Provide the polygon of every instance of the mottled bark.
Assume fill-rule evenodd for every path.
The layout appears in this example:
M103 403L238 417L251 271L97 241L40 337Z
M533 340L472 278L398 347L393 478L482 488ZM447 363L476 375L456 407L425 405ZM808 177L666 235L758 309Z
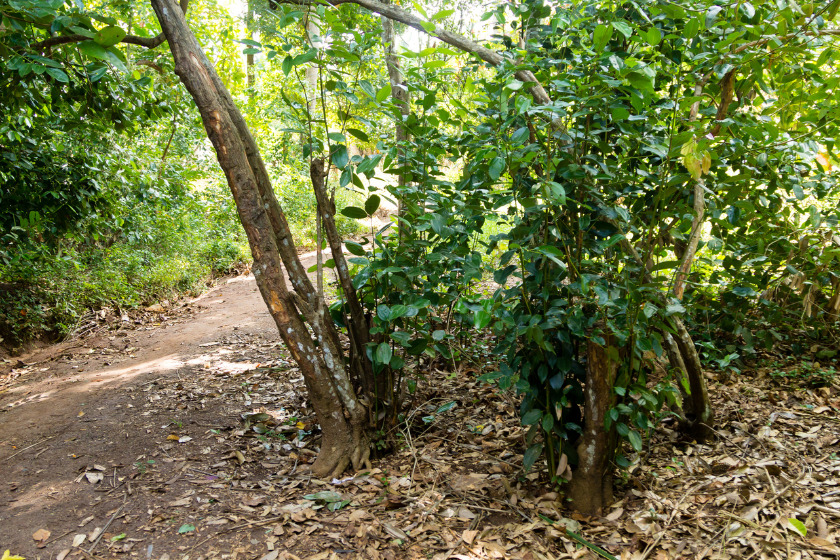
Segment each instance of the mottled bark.
M599 515L613 500L613 462L617 441L614 423L609 430L605 429L605 420L610 409L615 406L615 396L613 392L617 372L618 364L610 359L606 348L590 340L587 346L587 363L586 382L584 392L584 421L583 432L577 448L579 459L578 465L568 486L568 494L572 501L572 506L576 511L588 515Z
M351 371L370 396L373 392L373 374L370 361L366 359L366 346L369 341L369 333L363 308L353 285L348 265L343 252L342 241L335 223L335 204L328 198L324 180L326 175L323 159L314 159L310 166L310 175L317 202L317 209L322 221L335 266L335 270L349 310L348 330L352 344Z
M396 54L394 24L393 20L383 15L381 21L383 30L382 39L385 61L391 87L391 96L394 103L399 107L402 120L395 125L395 142L397 146L398 162L400 169L398 180L399 191L401 194L407 182L405 169L406 161L406 148L405 143L407 136L404 121L410 113L409 93L407 85L403 78L399 59ZM402 193L397 199L398 206L397 217L404 217L406 210L406 204ZM405 235L405 225L400 221L398 225L400 240Z
M303 374L309 397L323 431L321 451L311 470L317 477L338 474L351 465L359 469L368 463L369 441L366 431L367 412L352 388L337 335L329 318L314 311L318 307L313 288L297 256L285 218L277 203L254 140L229 94L191 32L181 10L173 0L151 0L175 60L175 70L194 100L236 203L240 219L247 235L254 260L253 271L261 293L285 343ZM289 291L283 273L284 263L297 292ZM307 319L311 333L301 315Z
M701 177L695 183L693 196L694 200L693 207L694 213L691 232L687 244L677 271L673 289L673 292L676 298L681 300L684 294L685 286L690 271L697 251L702 231L703 222L705 211L705 204L704 181Z
M684 402L683 407L686 415L691 414L691 418L685 418L683 428L687 430L699 441L704 441L711 435L714 413L708 396L708 392L698 353L691 337L681 319L675 316L672 319L676 334L673 340L677 343L678 352L671 361L672 366L685 372L688 379L690 390L690 402ZM627 239L623 239L621 243L622 247L636 262L643 270L642 276L645 283L653 282L650 275L644 267L644 263L635 248ZM658 300L663 307L668 305L666 294L658 293ZM663 336L670 334L663 330Z

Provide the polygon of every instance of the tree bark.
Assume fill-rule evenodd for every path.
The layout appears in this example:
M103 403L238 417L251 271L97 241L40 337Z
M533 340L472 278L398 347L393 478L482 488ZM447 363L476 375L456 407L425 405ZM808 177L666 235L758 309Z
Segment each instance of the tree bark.
M248 38L252 40L254 39L254 9L253 0L247 0L245 21ZM246 72L247 86L249 89L255 87L254 61L255 63L254 54L246 54ZM253 97L253 92L250 93Z
M587 346L587 363L586 382L584 392L584 420L583 433L577 449L579 458L579 462L568 488L573 508L580 513L593 516L601 514L604 508L613 502L613 462L617 441L614 423L609 430L605 430L605 420L609 411L615 404L613 389L615 383L618 365L608 357L607 349L590 340Z
M314 291L297 257L285 217L277 204L254 140L224 86L187 25L182 11L173 0L152 0L152 4L175 60L175 70L194 100L236 203L240 218L248 238L254 260L253 270L260 291L287 347L300 368L314 409L323 432L321 451L311 469L316 476L340 475L350 464L359 469L367 464L370 451L366 419L367 411L356 395L349 378L338 339L322 314L315 314L316 305L310 295ZM293 283L303 294L289 292L284 277L282 263L288 261L287 269ZM311 334L300 314L305 316L312 330Z
M687 401L683 403L685 417L682 427L691 433L699 443L711 436L714 413L708 395L706 383L698 353L691 337L681 319L675 316L672 321L676 332L674 339L678 353L669 355L672 367L685 372L691 392ZM622 239L621 245L625 252L633 258L643 271L642 276L645 283L652 282L650 275L637 251L627 239ZM665 293L657 293L658 299L661 305L668 306L668 301ZM663 331L663 336L667 338L668 332ZM691 418L686 417L690 414Z
M686 282L694 260L702 233L703 220L705 211L704 186L704 181L701 177L695 183L693 196L694 200L693 206L694 212L694 216L692 220L692 227L686 249L682 256L676 275L673 292L677 299L682 300L684 293Z
M342 242L335 223L335 207L332 201L328 198L324 180L326 173L323 159L314 159L310 166L310 175L317 202L317 208L322 220L335 266L336 273L349 309L350 319L347 324L351 342L351 372L357 375L359 383L364 389L369 401L374 393L372 364L366 358L366 346L370 339L369 331L365 319L364 311L353 284L343 250Z
M394 24L393 20L383 15L381 21L383 30L382 38L386 67L391 87L391 98L400 109L402 120L395 125L395 141L397 145L398 161L400 168L398 179L399 192L402 193L407 182L405 169L406 161L406 149L405 142L407 138L404 121L410 112L409 95L407 85L403 79L399 59L396 55ZM402 218L406 210L404 197L401 193L397 198L398 207L397 216ZM399 221L398 226L400 241L405 236L405 225Z
M680 360L675 364L672 360L672 366L683 369L687 378L691 394L684 395L683 409L684 417L682 424L683 431L689 433L699 442L704 442L713 435L712 424L714 420L714 413L710 403L705 377L703 373L698 353L691 337L683 322L678 318L674 317L674 325L676 329L676 333L673 339L679 351ZM685 391L681 383L681 391Z

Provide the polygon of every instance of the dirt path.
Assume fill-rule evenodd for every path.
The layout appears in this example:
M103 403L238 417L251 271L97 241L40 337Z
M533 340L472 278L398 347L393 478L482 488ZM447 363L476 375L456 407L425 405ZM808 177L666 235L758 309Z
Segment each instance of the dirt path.
M164 437L200 423L201 411L193 411L187 419L176 419L190 406L178 402L162 415L157 411L143 410L142 401L153 402L163 397L154 390L193 376L196 369L219 368L226 373L239 373L269 362L283 361L283 349L252 275L233 278L177 309L158 315L153 323L135 328L104 329L87 339L56 345L13 360L0 370L0 379L19 376L15 383L0 387L0 463L3 475L0 485L0 548L9 548L29 558L56 556L55 546L37 550L32 534L41 528L52 532L47 542L59 540L64 549L76 533L89 533L106 522L103 518L112 504L101 490L117 488L129 476L125 471L142 463L145 471L155 464L148 454L158 443L162 424L171 424ZM314 254L304 256L305 267L314 263ZM242 349L231 348L231 342L248 347L248 357ZM66 538L57 539L64 532L72 532ZM80 523L91 516L95 518L84 524Z

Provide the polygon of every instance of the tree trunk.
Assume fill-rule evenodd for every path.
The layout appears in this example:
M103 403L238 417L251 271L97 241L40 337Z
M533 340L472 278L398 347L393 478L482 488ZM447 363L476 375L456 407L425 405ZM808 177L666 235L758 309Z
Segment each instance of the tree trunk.
M686 376L691 394L685 395L682 382L679 386L684 395L683 409L684 417L682 424L682 429L693 436L699 442L703 442L712 436L713 432L711 427L714 419L714 415L709 398L705 377L702 370L700 360L693 341L684 324L680 319L675 317L674 322L676 333L672 340L678 349L678 359L676 364L673 359L670 364L676 368L681 368Z
M245 20L248 38L252 40L254 39L254 9L253 0L248 0L247 3ZM250 89L255 86L254 63L254 54L246 54L246 71L247 87ZM253 92L250 92L251 97L253 98Z
M399 59L396 55L394 24L393 20L383 15L381 21L383 30L382 39L386 66L391 87L391 98L400 109L402 120L395 125L395 140L397 147L399 174L398 178L399 194L397 198L398 207L397 216L403 218L406 211L406 202L402 193L407 182L406 171L406 149L405 142L407 138L404 122L410 111L409 95L407 85L403 79ZM405 225L399 221L398 226L400 241L405 236Z
M318 477L341 474L351 463L356 469L367 465L370 450L367 429L367 411L352 388L337 333L329 317L315 311L319 307L314 290L298 258L285 218L275 198L263 163L252 136L224 86L187 25L181 9L173 0L152 0L152 4L175 60L175 70L194 100L236 203L240 218L248 238L254 260L253 271L261 293L286 345L302 372L311 402L323 431L321 451L311 470ZM281 264L285 264L296 292L288 291Z
M689 274L696 254L702 232L703 220L705 211L704 188L704 181L702 178L695 181L694 192L694 216L692 222L692 226L686 250L681 259L677 272L673 289L673 293L677 299L682 300L684 294L685 286Z
M674 316L673 325L676 331L674 339L676 349L668 353L671 360L671 366L685 373L690 389L690 393L683 403L684 417L682 428L691 433L699 443L706 440L712 433L712 425L714 414L708 395L705 379L699 357L692 339L681 319ZM622 248L633 258L643 271L642 277L645 283L651 282L650 275L638 253L628 239L621 240ZM659 293L658 298L663 307L668 305L668 300L665 294ZM668 332L662 331L663 336L667 340ZM680 390L685 394L684 387L680 386Z
M619 365L608 357L607 349L589 340L587 347L587 363L586 382L584 392L584 421L583 432L578 448L579 462L568 488L573 508L580 513L593 516L598 515L613 501L613 462L617 441L614 423L609 430L605 430L605 420L609 411L616 404L613 390Z

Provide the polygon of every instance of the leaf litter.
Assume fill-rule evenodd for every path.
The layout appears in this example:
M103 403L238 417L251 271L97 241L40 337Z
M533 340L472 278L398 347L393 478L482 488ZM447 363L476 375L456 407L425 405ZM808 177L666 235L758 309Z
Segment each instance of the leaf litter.
M133 426L146 448L131 464L109 464L103 458L80 468L75 484L90 484L111 507L106 514L71 525L96 527L78 535L78 528L51 542L49 529L37 527L32 540L65 558L228 559L257 558L261 560L357 558L562 559L588 558L655 559L823 559L840 557L840 388L786 386L760 370L732 378L709 379L717 416L715 440L705 446L684 440L665 423L658 427L640 454L629 454L633 464L616 486L617 501L597 519L573 514L558 493L540 482L538 472L522 473L524 431L518 420L516 398L475 381L481 370L463 363L455 374L439 364L428 364L430 383L421 386L408 409L395 452L375 461L373 469L324 482L306 476L304 467L316 457L321 433L305 400L302 376L277 343L235 332L207 347L207 359L145 384L125 388L123 399L131 398L138 423Z

